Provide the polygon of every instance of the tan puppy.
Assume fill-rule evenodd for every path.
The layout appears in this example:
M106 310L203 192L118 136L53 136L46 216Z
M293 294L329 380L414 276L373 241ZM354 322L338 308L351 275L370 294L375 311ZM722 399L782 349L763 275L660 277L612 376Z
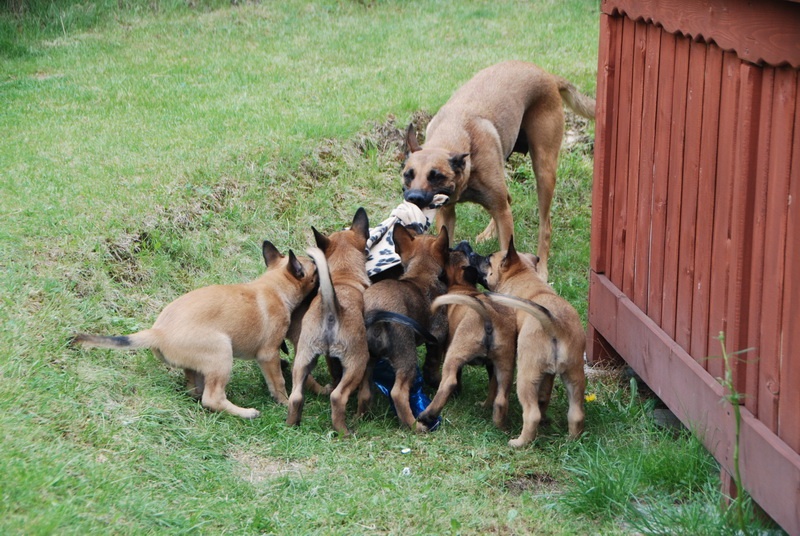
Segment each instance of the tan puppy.
M312 301L307 312L303 317L292 373L293 387L289 399L288 425L298 425L301 419L304 400L303 386L320 355L326 355L334 381L333 389L330 395L333 428L342 435L349 435L345 420L345 408L352 391L359 387L365 373L369 359L364 321L364 304L363 295L370 283L366 270L366 243L369 233L368 218L363 208L359 208L354 217L351 228L325 236L314 229L315 240L318 247L309 249L309 253L317 264L320 284L318 294Z
M470 265L468 255L469 247L464 251L462 244L450 253L447 269L448 293L435 299L431 306L434 310L444 305L452 305L447 308L449 331L449 344L445 355L441 383L430 405L417 418L424 426L435 422L451 394L457 389L460 371L465 364L485 359L489 361L491 372L489 394L483 406L493 405L493 421L498 428L504 429L508 408L508 399L513 382L517 331L515 322L508 322L515 314L511 309L494 302L477 290L476 285L479 277L476 268Z
M415 421L409 401L410 391L416 377L418 361L416 348L422 341L408 326L392 322L374 322L374 315L386 312L395 313L410 318L443 344L447 336L444 318L437 322L430 308L432 299L444 293L446 289L443 277L448 255L449 241L446 228L438 236L426 235L416 235L398 223L393 227L393 239L396 251L400 257L404 272L398 279L384 279L374 284L365 291L364 296L368 346L372 364L385 357L394 369L395 379L391 392L391 397L400 421L410 428L424 431L428 428ZM440 362L440 350L437 344L429 341L427 345L426 370L434 369L437 376Z
M539 423L549 404L555 374L560 375L566 387L569 400L568 421L570 437L575 438L582 434L584 423L584 403L585 381L584 363L585 335L578 313L568 302L556 294L538 273L533 262L517 253L511 239L508 249L484 258L474 254L469 261L478 268L487 288L507 296L492 294L490 298L505 305L519 309L516 319L518 333L517 344L517 394L523 409L523 428L519 437L508 442L511 447L519 447L530 443L535 437Z
M427 207L435 194L446 194L450 200L437 214L437 227L445 226L453 238L455 223L455 203L467 201L478 203L490 213L492 221L476 240L483 241L499 234L500 247L505 250L514 231L509 192L505 184L504 163L512 152L529 152L536 179L540 222L539 226L538 253L541 259L541 273L546 281L551 235L550 208L555 188L557 164L564 128L563 102L581 116L594 119L596 101L579 93L573 85L563 78L546 72L532 63L509 61L491 66L481 71L455 92L428 124L425 144L419 146L413 126L409 126L406 137L407 157L402 174L405 199L421 207Z
M200 398L204 407L214 411L225 411L244 418L259 417L257 409L237 407L226 398L225 388L230 378L234 358L255 359L260 367L272 396L281 404L288 403L285 382L281 372L279 351L288 330L292 311L317 284L317 270L309 258L296 257L292 251L284 258L271 242L265 241L261 249L268 269L261 277L250 283L208 286L187 293L165 307L151 329L125 336L100 336L81 334L75 336L71 343L89 347L124 349L150 348L157 357L172 366L184 369L189 393Z

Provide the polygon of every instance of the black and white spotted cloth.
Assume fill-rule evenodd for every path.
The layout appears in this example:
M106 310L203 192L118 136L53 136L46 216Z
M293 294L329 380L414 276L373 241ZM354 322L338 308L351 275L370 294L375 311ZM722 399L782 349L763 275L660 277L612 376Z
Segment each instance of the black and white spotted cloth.
M370 229L370 235L367 242L367 251L368 255L366 263L367 273L371 277L400 263L400 259L395 250L392 233L395 224L399 222L420 234L425 232L429 229L437 209L442 206L450 199L447 195L437 194L430 205L426 209L422 209L406 200L391 212L391 216L377 226Z

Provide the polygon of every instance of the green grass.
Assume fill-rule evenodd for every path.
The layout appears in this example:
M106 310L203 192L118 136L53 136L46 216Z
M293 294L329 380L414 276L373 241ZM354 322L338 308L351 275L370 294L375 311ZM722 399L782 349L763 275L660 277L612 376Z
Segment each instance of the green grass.
M0 475L0 531L4 534L168 533L319 534L388 533L482 534L491 532L551 534L632 533L642 519L658 526L679 515L666 506L686 503L681 513L716 511L715 464L690 436L660 433L651 422L649 405L612 374L592 376L585 437L577 442L566 441L565 393L558 384L548 423L533 446L517 451L506 446L509 435L494 428L488 411L474 405L486 395L486 375L474 368L465 373L465 392L446 407L442 429L426 437L401 430L385 399L377 399L370 415L353 425L356 436L343 441L331 435L328 400L309 396L300 428L285 427L286 410L271 401L255 365L237 361L227 395L240 405L258 407L263 417L251 422L207 412L181 392L181 377L149 354L70 350L66 341L77 331L125 333L147 327L166 304L193 287L250 280L263 270L259 247L262 239L302 252L311 242L311 225L328 232L347 224L359 205L377 222L400 202L398 133L410 120L434 113L458 86L481 68L503 59L529 59L570 79L586 93L595 93L598 4L594 2L352 1L229 3L123 1L90 3L29 1L21 15L0 11L0 348ZM554 209L554 235L550 272L555 287L586 317L592 161L590 147L580 142L562 151ZM534 182L526 159L514 159L508 164L518 248L535 251L537 221ZM457 239L475 237L489 220L477 206L459 206ZM509 415L513 433L520 429L520 410L514 399ZM593 125L580 128L591 140Z

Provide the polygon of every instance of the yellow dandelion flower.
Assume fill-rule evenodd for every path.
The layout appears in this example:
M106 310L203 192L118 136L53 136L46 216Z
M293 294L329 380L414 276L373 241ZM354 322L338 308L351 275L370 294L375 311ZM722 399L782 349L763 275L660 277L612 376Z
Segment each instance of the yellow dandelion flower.
M585 396L585 401L588 402L594 402L597 398L596 394L592 393Z

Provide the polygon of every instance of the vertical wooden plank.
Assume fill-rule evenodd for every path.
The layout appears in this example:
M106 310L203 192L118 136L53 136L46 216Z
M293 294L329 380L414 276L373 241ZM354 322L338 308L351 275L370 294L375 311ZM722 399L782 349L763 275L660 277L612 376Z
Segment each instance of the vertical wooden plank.
M695 359L708 357L709 319L711 272L711 254L713 247L713 228L716 209L715 202L719 132L723 53L721 49L714 44L710 44L707 52L706 63L706 79L703 98L703 128L700 147L700 160L698 194L697 227L695 246L695 261L692 312L692 329L690 353ZM703 359L701 363L706 368L707 359Z
M661 54L658 77L660 82L657 104L656 128L653 159L653 196L650 248L650 256L647 315L660 327L663 296L663 274L665 258L665 246L669 161L673 107L673 92L676 46L677 39L674 35L659 29L661 37Z
M794 130L794 119L797 103L798 72L791 69L778 69L775 74L772 116L772 129L770 143L772 155L769 161L764 249L764 280L760 310L762 314L759 350L758 419L773 432L778 431L778 404L780 392L780 364L787 359L797 359L800 354L782 345L781 328L783 324L784 296L784 279L787 273L785 263L787 228L787 220L789 209L789 189L792 160L792 147L800 143L800 133Z
M667 215L665 233L662 312L661 327L674 341L677 304L677 281L680 226L683 161L685 142L686 114L689 59L690 53L690 40L684 37L678 37L676 43L674 79L672 96L673 102L667 194Z
M778 413L778 436L796 452L800 452L800 391L800 336L800 105L796 105L794 116L794 141L792 145L791 170L787 224L786 250L785 259L786 264L781 336L781 346L785 354L780 366L780 393Z
M639 191L639 173L640 155L642 154L641 139L645 59L647 31L647 25L642 22L636 22L634 29L634 43L631 51L632 63L632 85L630 127L628 133L628 168L626 221L630 222L627 227L622 268L622 290L627 296L632 296L634 278L636 237L638 228L636 216L640 202Z
M614 58L614 76L613 85L614 89L608 112L607 120L612 124L606 154L609 159L607 177L608 183L607 211L604 216L605 238L605 273L609 276L612 270L612 264L614 245L616 202L617 193L616 189L617 163L619 147L618 138L618 133L622 127L620 126L619 107L622 73L623 39L625 32L626 26L624 17L616 17L612 20L615 26L616 37L613 50Z
M720 100L720 109L724 111L720 117L719 135L717 157L717 174L711 262L709 325L709 338L706 356L721 356L720 345L717 339L720 333L728 333L728 304L731 292L729 286L731 266L733 262L733 246L731 240L734 173L733 158L738 148L737 129L739 118L740 66L741 62L732 52L723 52L723 70ZM723 366L721 358L707 360L706 368L713 377L718 378L723 377Z
M656 25L648 25L647 30L641 130L641 151L638 170L639 182L639 202L635 225L637 232L635 241L633 302L644 312L648 313L648 291L650 271L651 226L653 215L653 198L656 122L656 112L659 100L659 63L661 47L661 31Z
M632 114L631 107L632 100L633 62L633 54L635 31L635 24L630 18L623 19L622 53L620 65L619 97L617 103L617 123L616 166L614 172L614 182L612 194L614 201L613 225L610 279L618 288L622 289L623 283L623 268L625 249L626 235L628 231L627 212L628 168L629 134Z
M706 54L708 46L703 42L692 41L690 46L689 71L686 99L685 147L684 151L679 225L676 315L675 328L675 341L688 353L690 349L692 326L692 311L694 276L694 266L697 213L697 204L700 158L701 134L704 128L704 119L703 100L706 71ZM704 356L692 356L699 361L704 361Z
M758 150L758 131L760 115L762 68L743 62L740 67L741 85L739 99L738 143L734 154L733 195L731 240L733 248L729 285L731 293L728 305L728 332L726 338L729 352L742 350L748 347L748 325L750 301L750 280L751 274L749 258L753 248L753 238L752 231L756 165ZM734 362L734 380L737 391L746 393L746 378L747 368L742 362Z
M607 261L607 245L610 241L606 221L609 215L609 193L611 182L611 160L610 153L614 119L611 115L615 111L616 93L615 79L617 68L618 38L620 23L619 19L601 13L600 18L600 37L598 53L598 78L596 100L595 139L592 203L591 256L591 269L597 273L605 273Z
M749 303L745 305L748 310L747 339L746 347L753 348L740 363L746 368L746 394L745 405L754 415L758 417L758 400L759 364L762 353L760 334L762 314L761 306L764 271L764 253L767 195L767 186L769 182L770 160L772 156L771 140L772 128L772 106L774 75L775 70L771 67L762 67L762 71L758 123L757 152L752 190L753 194L750 231L751 237L751 245L745 263L749 263L749 293Z

